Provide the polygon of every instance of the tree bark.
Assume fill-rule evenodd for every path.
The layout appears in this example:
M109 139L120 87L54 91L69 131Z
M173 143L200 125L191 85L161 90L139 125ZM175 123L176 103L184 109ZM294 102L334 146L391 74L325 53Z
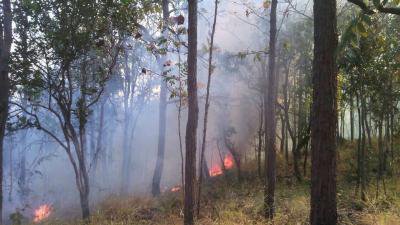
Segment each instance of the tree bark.
M366 119L366 109L363 102L365 97L361 96L361 134L360 155L360 172L361 192L361 200L366 201L366 165L365 161L366 149L366 128L365 123Z
M131 108L129 103L129 99L131 95L131 75L130 68L128 63L129 59L129 55L127 50L124 55L124 89L123 87L124 101L123 103L124 107L124 121L123 144L123 149L122 174L121 172L122 177L120 191L121 194L127 194L129 185L129 179L131 159L131 150L129 144L130 139L128 130L129 131L131 120Z
M12 18L11 5L10 0L3 0L2 11L3 11L2 20L0 23L0 223L2 223L3 201L3 164L4 142L4 137L6 128L6 124L8 115L10 88L10 84L8 75L9 71L10 52L11 48L12 38Z
M93 162L93 170L96 171L99 159L100 157L105 165L105 159L104 159L106 156L105 152L105 148L102 146L105 145L105 144L103 140L104 136L104 110L105 102L101 102L100 108L100 112L98 120L99 120L99 125L97 130L97 134L96 147L95 154Z
M272 0L271 5L270 20L269 55L269 59L267 95L265 97L266 102L265 104L266 108L265 113L266 144L266 158L265 162L266 180L264 198L264 216L271 219L274 217L274 213L275 209L274 204L275 191L276 179L276 148L275 144L276 134L276 117L275 113L276 107L276 78L275 74L276 54L276 43L277 29L276 25L277 9L278 0Z
M194 209L195 197L194 192L195 188L196 168L196 153L197 141L198 111L197 84L197 0L188 0L188 54L187 58L188 68L187 86L188 98L188 116L185 141L186 145L185 172L184 209L184 225L190 225L194 224Z
M158 196L160 193L160 185L163 168L164 163L165 147L166 126L167 104L167 81L161 80L160 98L159 107L159 124L158 145L156 166L153 177L152 188L152 192L153 196ZM166 40L168 37L168 29L169 9L169 0L162 0L163 22L163 35ZM167 75L165 69L165 64L166 58L165 56L161 58L161 70L164 78ZM165 48L168 46L164 46Z
M261 103L260 110L260 123L258 131L258 137L257 156L258 174L258 175L260 179L263 179L262 174L262 167L261 163L262 161L261 156L262 156L263 140L263 132L264 114L264 105L265 104ZM282 135L282 140L284 140L283 136Z
M359 102L359 94L357 94L356 97L357 110L358 118L358 131L357 150L357 176L356 191L356 195L358 195L361 183L361 154L362 136L362 121L363 121L361 112L361 108Z
M284 107L284 117L283 115L282 121L284 121L282 125L282 138L284 145L284 151L286 164L287 174L289 174L290 168L289 160L288 143L288 132L289 130L292 139L293 141L293 135L291 132L289 114L289 109L290 105L288 91L289 84L289 80L290 64L289 64L286 69L285 74L285 79L283 87Z
M207 127L208 117L210 102L210 92L211 78L214 68L213 63L212 65L213 59L214 37L216 28L218 9L218 1L220 0L215 0L214 7L214 15L211 33L210 38L210 45L208 63L208 72L206 92L206 96L204 109L203 132L201 151L199 166L199 173L200 171L199 178L198 186L197 201L197 217L200 213L201 203L201 188L203 176L206 178L210 178L207 169L205 172L206 162L204 159L205 153L205 149L207 133Z
M353 141L354 139L354 109L353 96L351 93L350 98L350 140Z
M325 0L314 0L314 49L313 72L313 106L312 111L311 134L312 167L311 170L311 204L310 221L311 225L333 225L337 224L336 177L336 138L337 116L337 69L335 53L338 44L337 37L337 29L336 0L327 1Z

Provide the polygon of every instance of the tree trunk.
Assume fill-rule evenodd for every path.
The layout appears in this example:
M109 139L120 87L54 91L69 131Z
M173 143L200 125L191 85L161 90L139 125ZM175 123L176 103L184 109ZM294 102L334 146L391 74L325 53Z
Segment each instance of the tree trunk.
M286 164L287 174L289 174L289 169L290 171L289 165L289 161L288 142L288 132L291 128L290 129L289 109L290 103L288 97L288 92L290 65L286 68L285 75L285 80L283 88L284 102L284 118L281 120L285 122L282 126L282 140L284 140L284 151Z
M208 63L208 75L207 80L206 95L204 111L203 130L203 135L202 139L201 152L199 166L199 170L200 172L198 185L197 202L197 216L199 216L201 205L201 188L203 176L206 178L209 178L208 170L204 171L206 166L206 162L204 159L206 142L207 132L207 125L208 117L210 102L209 97L210 99L210 92L211 78L214 68L213 63L212 65L213 59L214 38L215 32L217 19L218 9L218 1L220 0L215 0L214 7L214 15L211 33L210 38L210 45Z
M103 160L102 161L105 165L105 159L104 159L106 156L105 152L105 148L102 146L105 145L104 142L103 137L104 139L104 130L103 132L104 126L104 108L105 102L101 102L100 105L100 112L98 120L99 120L99 125L97 129L97 134L96 147L95 154L93 162L93 170L96 171L99 160L99 158Z
M129 65L128 63L129 57L127 50L124 55L124 90L123 88L124 100L123 104L124 106L124 121L123 144L123 149L122 174L121 172L122 177L120 191L121 194L127 194L129 185L129 179L131 159L131 150L129 147L129 143L130 139L129 136L129 129L131 121L131 108L129 104L129 99L131 95L131 75Z
M262 177L262 168L261 164L262 160L261 159L263 144L263 129L264 109L264 105L265 104L261 103L260 110L260 123L258 133L258 141L257 152L257 156L258 174L260 179L264 179ZM283 137L282 138L283 140Z
M305 177L307 174L307 170L308 154L308 147L309 145L308 142L304 149L304 154L303 169L303 176Z
M368 122L367 109L365 101L365 99L362 99L361 102L363 105L365 115L364 116L365 127L368 139L368 142L369 148L372 148L372 142L371 133L370 124Z
M361 151L362 133L362 119L361 108L359 102L359 96L357 93L356 98L357 109L358 119L358 131L357 150L357 176L356 191L356 195L358 195L358 192L360 188L361 182Z
M197 0L188 0L188 54L187 58L188 68L187 82L188 102L188 117L186 129L186 135L185 140L186 144L185 173L184 207L184 225L190 225L194 224L194 209L195 197L194 192L195 188L196 168L196 153L197 141L198 111L197 86Z
M21 198L21 202L26 205L26 201L28 196L28 190L29 192L27 181L27 176L26 171L27 173L26 164L27 145L26 141L27 141L28 130L27 129L21 131L21 137L20 142L21 144L19 152L19 174L18 181L19 191ZM27 103L27 96L23 94L22 99L22 104L26 109Z
M312 157L311 180L311 204L310 221L311 225L333 225L337 224L336 184L336 138L337 116L337 70L335 52L337 49L337 30L336 7L336 0L329 1L321 0L314 0L314 50L313 73L313 101L311 129L311 147Z
M82 215L83 219L89 219L90 215L89 202L89 191L88 187L81 190L80 191L80 200Z
M378 198L379 194L379 185L382 179L383 175L383 156L384 152L383 139L383 117L382 115L379 119L378 124L378 169L376 187L376 198Z
M178 49L178 54L179 62L178 60L179 78L179 95L178 114L178 134L179 146L179 150L181 161L180 165L181 167L181 184L183 188L184 186L184 178L185 180L184 173L184 157L182 139L181 123L182 115L181 117L182 110L182 106L183 100L182 102L183 93L183 89L181 71L181 60L179 46Z
M361 96L361 138L360 157L360 172L361 192L361 200L366 201L366 161L365 163L366 157L365 159L366 151L366 128L365 123L366 119L366 110L363 103L363 96Z
M8 104L10 92L10 86L8 74L9 72L9 68L10 52L12 40L12 18L11 5L10 0L3 0L2 10L3 14L2 17L2 21L0 21L0 224L2 223L3 201L3 164L4 142L4 138L8 113Z
M276 117L275 113L276 107L276 78L275 74L276 52L276 41L277 31L276 24L277 4L278 4L277 0L272 0L271 4L270 23L269 57L268 80L267 94L265 97L266 102L265 119L266 124L265 125L267 142L266 140L266 158L265 162L266 180L264 198L264 216L271 219L274 217L274 213L275 209L274 204L275 191L276 179L276 148L275 144L276 134Z
M353 141L354 139L354 110L353 95L350 95L350 140Z
M159 122L158 145L156 166L153 177L152 186L152 192L153 196L158 196L160 193L160 185L163 168L164 163L165 147L166 126L167 104L167 82L162 79L161 82L160 98L159 107ZM169 0L162 0L163 22L163 35L165 39L168 39L168 31L169 9ZM165 64L166 58L165 56L161 58L161 71L164 78L167 74L164 64Z
M88 220L90 216L89 203L89 180L88 173L86 167L84 156L85 155L83 154L79 157L78 158L79 166L80 174L79 172L80 183L81 187L79 188L80 190L80 197L82 213L82 217L84 220ZM84 153L84 149L80 149Z
M85 220L89 220L90 215L89 204L89 179L87 167L86 168L87 163L86 159L87 155L86 133L87 119L87 113L88 111L86 95L87 84L86 63L84 63L81 70L82 72L81 77L82 75L80 90L80 99L83 103L78 106L78 111L83 113L78 114L79 124L79 129L78 131L79 137L74 135L74 129L72 124L70 124L70 131L78 161L78 165L79 173L75 175L77 175L79 179L78 188L80 193L80 197L82 213L82 218Z

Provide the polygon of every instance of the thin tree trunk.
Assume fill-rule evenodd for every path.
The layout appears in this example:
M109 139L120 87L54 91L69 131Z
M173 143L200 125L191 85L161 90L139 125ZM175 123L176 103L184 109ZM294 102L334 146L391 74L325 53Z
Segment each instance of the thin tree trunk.
M152 188L152 192L153 196L158 196L160 193L160 185L163 168L164 163L165 147L166 126L167 104L167 81L161 80L160 100L159 107L159 127L158 142L158 146L156 166L153 177ZM168 31L169 9L169 0L162 0L163 22L163 35L165 39L168 39ZM167 75L167 73L164 68L165 60L166 62L166 57L161 57L161 70L163 74L163 77Z
M362 108L363 108L364 115L363 120L364 118L364 124L368 139L368 142L369 148L372 148L372 144L371 133L370 124L369 126L368 120L367 107L365 97L361 99Z
M21 134L21 140L20 138L21 148L19 152L19 163L20 163L19 167L20 171L18 179L18 185L22 203L25 204L28 196L28 192L29 190L27 186L26 173L26 160L27 146L27 142L26 144L28 130L23 130ZM22 104L25 108L27 104L27 96L23 94L22 99Z
M308 142L304 149L304 155L303 170L303 176L305 177L307 173L307 169L308 155L308 148L309 145Z
M359 96L357 93L356 100L357 107L358 121L358 131L357 150L357 176L356 191L356 195L358 195L361 183L361 151L362 133L362 121L363 121L361 112L361 108L359 102Z
M86 167L86 159L85 159L87 152L86 136L87 116L84 114L79 116L79 141L77 140L78 136L74 140L74 146L77 153L77 157L79 165L79 173L78 175L80 179L80 188L79 186L82 215L83 220L89 220L90 215L89 202L89 190L90 192L89 185L90 185L89 180L88 171ZM81 94L80 98L82 99L82 104L79 109L79 111L86 112L88 111L86 99L87 80L86 67L86 63L84 63L82 67L83 67L82 71L82 78L80 90ZM73 127L71 124L71 130Z
M378 171L377 175L376 194L376 198L378 198L379 194L379 186L381 179L382 181L383 167L383 154L384 152L383 147L383 117L380 117L378 123Z
M187 60L188 66L187 84L188 100L188 117L186 129L186 135L185 140L186 144L185 173L184 207L184 225L194 225L194 212L195 196L194 192L195 188L196 168L196 153L197 141L198 111L197 86L197 0L188 0L188 56Z
M350 140L353 141L354 139L354 109L353 96L351 93L350 98Z
M365 129L366 131L365 124L365 120L366 114L365 110L366 110L363 106L363 97L361 100L361 126L361 132L362 136L361 139L360 158L360 165L361 185L361 200L366 201L366 170L365 154L366 150L366 140Z
M394 122L394 109L395 111L394 106L390 111L390 143L391 155L391 159L393 163L394 161L394 157L395 159L394 152L394 140L393 142L394 136L395 125Z
M204 159L206 142L207 132L207 125L208 117L210 102L210 92L211 78L214 68L213 63L212 65L213 59L214 38L216 27L217 18L218 12L218 4L219 0L215 0L214 7L214 16L211 33L210 40L208 64L208 75L207 80L206 95L204 111L203 130L203 135L202 139L201 152L199 166L199 174L200 172L198 185L197 202L197 217L200 213L201 203L201 187L202 185L203 173L205 178L209 177L208 170L204 171L204 167L203 164L206 165L206 161Z
M258 133L258 143L257 152L257 156L258 164L257 162L258 168L258 174L260 179L262 179L262 168L261 164L262 160L261 158L262 154L263 142L263 135L264 111L264 105L265 104L261 103L260 110L260 123Z
M294 175L299 183L302 179L301 171L300 166L302 144L303 136L306 137L306 135L302 133L305 132L305 127L307 126L305 114L306 114L304 109L305 107L303 97L303 91L298 92L298 122L297 137L297 141L294 145L292 149L293 149L293 155ZM299 76L299 80L298 83L299 87L303 86L304 84L302 77Z
M104 130L103 132L104 126L104 108L105 102L101 102L100 108L99 123L97 134L97 140L95 154L93 162L93 170L96 171L97 166L99 158L99 157L103 159L103 161L105 156L104 154L103 149L104 140L103 142Z
M178 135L179 145L179 149L181 160L181 184L183 188L184 186L184 157L182 140L181 127L181 123L182 103L183 91L182 93L183 84L182 86L181 62L180 47L177 47L178 55L178 65L179 73L178 71L179 77L179 95L178 114Z
M311 147L312 157L311 180L311 204L310 221L311 225L337 225L336 181L336 138L337 116L337 70L335 53L338 44L337 37L336 0L329 1L321 0L314 0L314 50L313 73L313 101L311 129Z
M122 177L120 191L121 194L126 194L128 191L129 183L129 179L131 159L131 150L129 147L129 126L131 122L131 115L129 103L129 99L131 95L131 75L129 65L128 63L129 57L127 50L124 55L124 77L125 75L124 82L124 121L123 144L122 175L121 173Z
M274 217L275 209L274 202L275 196L276 174L276 148L275 144L276 136L276 117L275 113L276 107L276 78L275 74L276 54L276 43L277 29L276 25L277 15L277 0L272 0L271 4L270 21L269 53L268 83L267 90L265 98L266 102L265 118L265 122L268 121L265 125L267 141L265 146L266 152L265 168L266 174L266 180L264 198L264 216L271 219Z
M284 117L282 120L285 122L282 126L283 132L282 130L282 140L284 140L284 151L286 164L287 174L289 174L289 169L290 171L289 165L289 161L288 142L288 131L290 131L290 126L289 109L290 103L288 97L289 75L290 69L290 64L289 64L286 69L285 74L285 80L283 88L284 102ZM283 138L284 135L285 138Z
M67 129L69 129L68 133L71 134L71 140L74 146L77 158L77 164L72 154L69 142L67 142L67 148L65 149L73 166L74 171L75 173L76 183L80 196L80 200L82 216L83 219L88 221L90 216L89 201L89 191L90 193L89 184L89 180L88 173L86 168L85 153L86 152L84 148L85 146L84 142L82 142L82 135L84 135L84 131L82 128L83 124L80 124L79 137L75 130L70 122ZM68 132L63 132L66 134Z

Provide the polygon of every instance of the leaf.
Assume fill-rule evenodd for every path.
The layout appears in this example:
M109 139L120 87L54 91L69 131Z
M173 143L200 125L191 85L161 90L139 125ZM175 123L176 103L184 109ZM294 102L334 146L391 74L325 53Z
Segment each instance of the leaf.
M257 61L261 61L261 57L260 53L257 52L255 55L253 60L255 61L253 62Z
M120 1L124 4L129 4L133 1L131 0L122 0Z
M263 7L266 9L268 9L270 7L271 3L271 1L269 0L265 0L263 3Z
M357 25L357 33L363 37L367 37L368 35L367 30L362 22L359 22Z
M380 0L373 0L373 3L375 7L377 7L381 5L381 4Z

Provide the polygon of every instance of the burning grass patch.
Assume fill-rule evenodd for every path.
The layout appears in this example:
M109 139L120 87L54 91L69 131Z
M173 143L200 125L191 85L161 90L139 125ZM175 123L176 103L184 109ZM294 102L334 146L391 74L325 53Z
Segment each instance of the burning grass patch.
M214 177L208 182L204 184L202 195L201 213L196 223L200 225L245 225L249 224L258 225L264 224L285 225L305 225L310 223L308 218L310 209L309 200L310 185L308 180L299 183L293 182L289 183L282 177L278 177L276 192L276 215L273 221L263 219L263 183L256 175L256 170L244 170L242 182L238 181L234 170L230 170L220 176ZM98 205L93 211L90 225L169 225L182 224L183 218L182 191L172 192L164 192L159 198L144 197L140 198L125 196L111 196ZM342 175L339 179L338 192L338 202L339 224L348 225L398 225L400 220L400 188L395 180L387 180L387 198L383 194L376 198L373 185L369 186L369 192L370 199L366 202L359 201L354 194L354 184L347 182ZM64 222L54 220L42 224L51 225L76 225L85 224L79 221ZM257 168L245 164L243 168ZM341 157L348 157L344 151ZM349 168L342 168L344 172Z

